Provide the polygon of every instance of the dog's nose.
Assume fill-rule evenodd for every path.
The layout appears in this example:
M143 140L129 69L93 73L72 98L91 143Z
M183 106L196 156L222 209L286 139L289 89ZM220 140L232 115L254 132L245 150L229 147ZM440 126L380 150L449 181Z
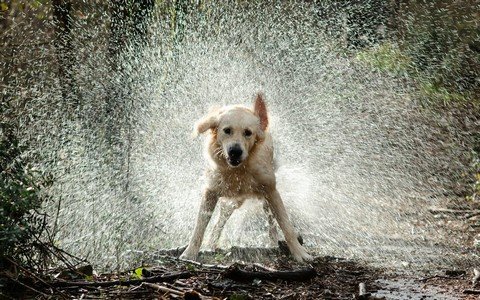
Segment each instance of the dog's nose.
M228 155L230 159L236 159L234 160L240 159L243 153L242 149L241 149L240 145L236 144L232 146L231 146L228 151Z

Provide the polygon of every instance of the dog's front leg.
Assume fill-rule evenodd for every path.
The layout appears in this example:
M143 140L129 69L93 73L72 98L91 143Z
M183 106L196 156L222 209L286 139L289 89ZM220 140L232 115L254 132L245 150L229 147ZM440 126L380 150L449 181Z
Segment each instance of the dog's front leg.
M226 199L220 200L219 205L218 203L219 209L219 216L217 221L212 230L212 233L210 241L210 245L212 250L216 250L218 241L220 237L226 223L236 209L238 209L243 203L245 199L241 198L239 199Z
M205 231L219 198L217 193L208 189L206 189L203 196L195 228L189 244L185 250L180 257L183 259L196 260L200 247L202 243Z
M272 212L278 223L285 237L286 242L289 249L293 257L298 261L309 261L313 260L313 257L307 253L305 249L299 242L296 234L292 224L289 219L287 213L280 195L275 188L267 193L266 198L270 205Z
M263 209L267 217L268 222L269 226L269 233L270 241L274 244L272 245L277 245L279 241L279 238L276 224L271 210L268 201L264 201L263 204Z

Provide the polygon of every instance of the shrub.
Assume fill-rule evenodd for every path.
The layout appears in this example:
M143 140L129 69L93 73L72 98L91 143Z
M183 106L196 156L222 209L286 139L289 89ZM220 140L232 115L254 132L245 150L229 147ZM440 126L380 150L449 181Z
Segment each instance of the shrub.
M38 212L42 203L41 189L49 183L49 179L33 168L26 153L27 148L19 143L14 124L9 119L0 121L1 138L0 143L0 270L8 258L25 265L30 266L40 257L34 252L39 238L45 228L44 216Z

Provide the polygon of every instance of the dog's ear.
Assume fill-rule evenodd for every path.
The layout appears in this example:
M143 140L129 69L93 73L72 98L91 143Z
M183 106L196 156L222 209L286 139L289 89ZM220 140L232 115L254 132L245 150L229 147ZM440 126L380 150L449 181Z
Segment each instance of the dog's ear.
M260 121L260 127L262 131L266 130L268 126L268 115L265 102L263 93L259 92L260 93L257 93L254 105L254 113L259 117Z
M194 126L194 133L193 131L194 136L198 136L198 135L203 133L208 130L216 128L218 125L220 112L220 108L219 107L215 107L211 109L210 109L209 113L205 116L196 122Z

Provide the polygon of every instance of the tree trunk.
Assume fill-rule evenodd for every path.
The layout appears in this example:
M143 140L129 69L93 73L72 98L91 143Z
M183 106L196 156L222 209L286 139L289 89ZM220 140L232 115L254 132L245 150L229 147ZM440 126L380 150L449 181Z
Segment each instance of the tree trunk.
M53 10L53 16L56 32L55 45L57 52L59 79L61 85L62 95L63 98L66 103L67 110L70 114L78 108L79 103L77 97L74 97L75 93L75 88L73 74L73 67L75 63L73 52L71 33L72 29L72 20L71 16L72 8L72 2L65 0L52 0Z
M132 129L134 121L132 117L135 103L134 96L129 93L128 79L129 75L123 68L124 62L120 61L140 52L142 48L146 46L148 39L148 27L155 2L154 0L112 0L110 3L111 14L110 33L110 39L108 48L110 60L110 67L113 80L110 85L107 95L105 112L107 125L107 142L115 157L114 164L114 168L124 176L124 189L126 193L129 189L130 175L130 165L133 134ZM128 49L134 53L126 53L124 49Z

